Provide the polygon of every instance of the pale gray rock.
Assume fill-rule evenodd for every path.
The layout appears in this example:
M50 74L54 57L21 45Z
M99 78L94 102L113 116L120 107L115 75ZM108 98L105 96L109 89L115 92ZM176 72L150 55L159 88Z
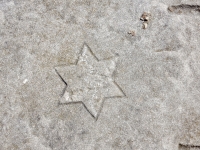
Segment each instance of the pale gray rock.
M122 1L116 0L18 0L0 0L0 108L0 150L148 150L193 150L200 149L200 54L200 0L194 0L126 0ZM143 29L143 22L139 19L144 12L151 14L147 27Z

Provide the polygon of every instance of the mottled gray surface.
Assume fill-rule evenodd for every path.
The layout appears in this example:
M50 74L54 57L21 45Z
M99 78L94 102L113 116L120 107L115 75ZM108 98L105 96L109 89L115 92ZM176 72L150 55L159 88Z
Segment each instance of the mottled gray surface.
M189 150L200 149L200 0L194 0L59 0L0 0L0 137L0 150ZM144 12L150 13L151 16L146 29L142 29L143 23L140 18Z

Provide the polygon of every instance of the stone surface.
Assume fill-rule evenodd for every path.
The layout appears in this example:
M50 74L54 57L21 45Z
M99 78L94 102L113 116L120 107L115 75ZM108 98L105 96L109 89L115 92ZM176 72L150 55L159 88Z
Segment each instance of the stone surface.
M111 150L173 150L200 149L200 82L199 78L200 72L200 0L126 0L122 1L116 0L70 0L0 0L0 7L0 114L0 150L7 150ZM143 22L139 19L144 12L150 13L151 17L145 30L143 29Z

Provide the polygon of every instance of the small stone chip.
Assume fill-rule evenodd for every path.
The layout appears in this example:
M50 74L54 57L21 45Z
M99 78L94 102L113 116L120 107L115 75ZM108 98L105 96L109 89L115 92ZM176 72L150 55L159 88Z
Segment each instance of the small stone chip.
M135 31L131 30L133 31L129 31L128 34L131 34L129 35L135 36Z

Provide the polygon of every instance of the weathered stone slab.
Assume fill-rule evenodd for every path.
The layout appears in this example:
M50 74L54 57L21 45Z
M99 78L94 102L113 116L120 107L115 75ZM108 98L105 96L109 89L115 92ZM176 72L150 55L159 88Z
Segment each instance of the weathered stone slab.
M189 149L193 150L200 149L200 79L200 4L199 0L137 0L133 1L105 0L73 0L69 1L63 0L5 0L0 2L0 106L0 150L102 150L184 150Z

